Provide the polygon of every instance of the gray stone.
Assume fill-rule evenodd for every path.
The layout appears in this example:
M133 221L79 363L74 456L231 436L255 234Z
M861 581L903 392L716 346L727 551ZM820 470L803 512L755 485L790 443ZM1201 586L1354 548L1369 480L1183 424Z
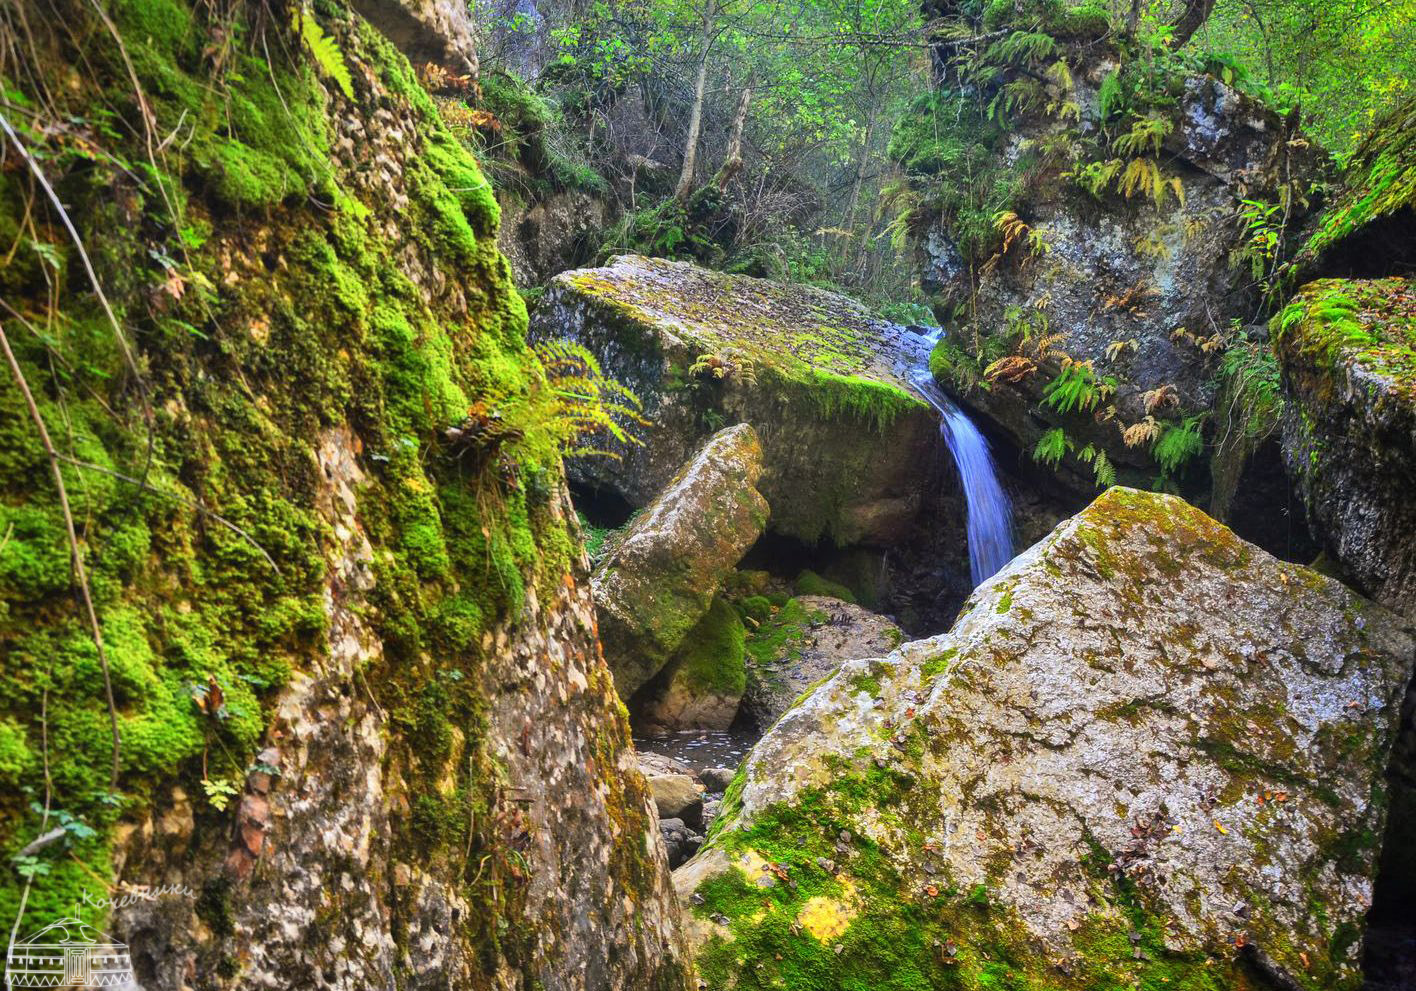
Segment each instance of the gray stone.
M710 793L722 794L726 789L733 779L736 773L735 769L724 767L708 767L700 770L699 779Z
M754 904L750 917L712 919L696 909L689 937L733 978L744 965L766 986L790 965L817 979L813 955L738 964L745 941L774 924L761 911L787 916L827 946L845 924L926 926L923 938L958 941L948 964L923 949L904 963L922 969L922 981L979 981L1004 942L1007 969L1019 984L1049 982L1060 959L1090 986L1200 982L1239 987L1243 968L1253 965L1277 987L1357 988L1360 944L1384 818L1384 772L1416 646L1401 619L1309 569L1277 561L1177 498L1114 488L977 590L951 633L905 645L884 658L853 660L783 716L748 757L740 807L674 881L685 899L710 879L736 870L749 886L764 876L823 871L816 857L833 859L839 873L820 899ZM845 941L848 965L869 966L870 944ZM762 868L762 856L784 860L780 871ZM792 817L805 804L830 814ZM772 822L773 835L745 831Z

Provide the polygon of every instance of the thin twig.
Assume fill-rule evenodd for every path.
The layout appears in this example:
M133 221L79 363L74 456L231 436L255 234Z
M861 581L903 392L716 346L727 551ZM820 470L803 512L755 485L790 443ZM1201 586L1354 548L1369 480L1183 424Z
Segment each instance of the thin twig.
M117 791L121 754L121 737L109 666L100 626L93 603L82 552L78 539L60 464L61 457L53 446L46 426L21 368L10 346L4 327L0 324L0 344L25 401L52 468L71 552L71 562L90 626L102 671L109 712L113 746L110 791Z

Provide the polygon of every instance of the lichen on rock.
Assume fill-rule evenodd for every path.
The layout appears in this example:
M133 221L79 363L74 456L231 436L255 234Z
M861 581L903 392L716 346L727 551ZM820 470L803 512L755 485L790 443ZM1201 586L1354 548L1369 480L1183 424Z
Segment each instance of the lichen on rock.
M1383 776L1416 646L1401 620L1315 572L1277 561L1177 498L1112 488L976 591L951 633L904 645L884 658L854 660L789 710L750 754L701 853L676 872L700 972L712 987L943 987L1240 989L1261 981L1306 989L1354 989L1361 983L1358 955L1384 813ZM844 925L820 939L804 923L821 915L820 898L838 904Z

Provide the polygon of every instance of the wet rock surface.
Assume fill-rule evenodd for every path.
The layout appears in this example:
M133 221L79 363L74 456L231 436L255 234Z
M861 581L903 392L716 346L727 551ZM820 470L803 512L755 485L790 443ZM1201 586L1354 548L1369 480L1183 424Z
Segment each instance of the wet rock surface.
M713 435L616 542L592 577L601 641L621 697L627 699L661 669L710 608L717 588L765 527L770 507L755 487L762 473L762 448L752 427L740 424Z
M1247 986L1251 978L1280 987L1346 989L1360 985L1359 952L1383 819L1382 781L1413 659L1412 633L1400 619L1322 575L1272 559L1181 500L1114 488L979 589L951 633L905 645L884 658L854 660L785 714L748 757L742 782L725 797L727 821L698 855L675 873L701 975L711 984L731 985L748 959L758 981L793 973L829 988L905 972L921 983L1013 980L1069 988L1112 986Z

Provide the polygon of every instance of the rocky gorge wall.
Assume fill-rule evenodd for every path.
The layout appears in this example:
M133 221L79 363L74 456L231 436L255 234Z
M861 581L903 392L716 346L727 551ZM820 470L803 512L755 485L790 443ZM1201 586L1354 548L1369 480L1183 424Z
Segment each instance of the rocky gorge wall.
M75 910L129 945L144 988L298 987L681 988L687 979L656 821L629 745L627 722L598 649L585 563L553 438L544 427L545 380L524 339L526 316L495 242L499 212L486 180L399 53L361 17L332 2L300 17L273 3L218 9L168 0L121 0L107 19L76 3L42 16L24 4L5 13L29 59L6 67L11 138L0 174L1 323L15 360L0 394L0 644L8 675L0 695L0 848L21 871L5 874L0 906L22 935ZM100 651L75 597L59 490L20 378L52 440L102 640ZM509 428L456 450L444 431L491 407ZM84 894L126 902L110 913L90 909Z

